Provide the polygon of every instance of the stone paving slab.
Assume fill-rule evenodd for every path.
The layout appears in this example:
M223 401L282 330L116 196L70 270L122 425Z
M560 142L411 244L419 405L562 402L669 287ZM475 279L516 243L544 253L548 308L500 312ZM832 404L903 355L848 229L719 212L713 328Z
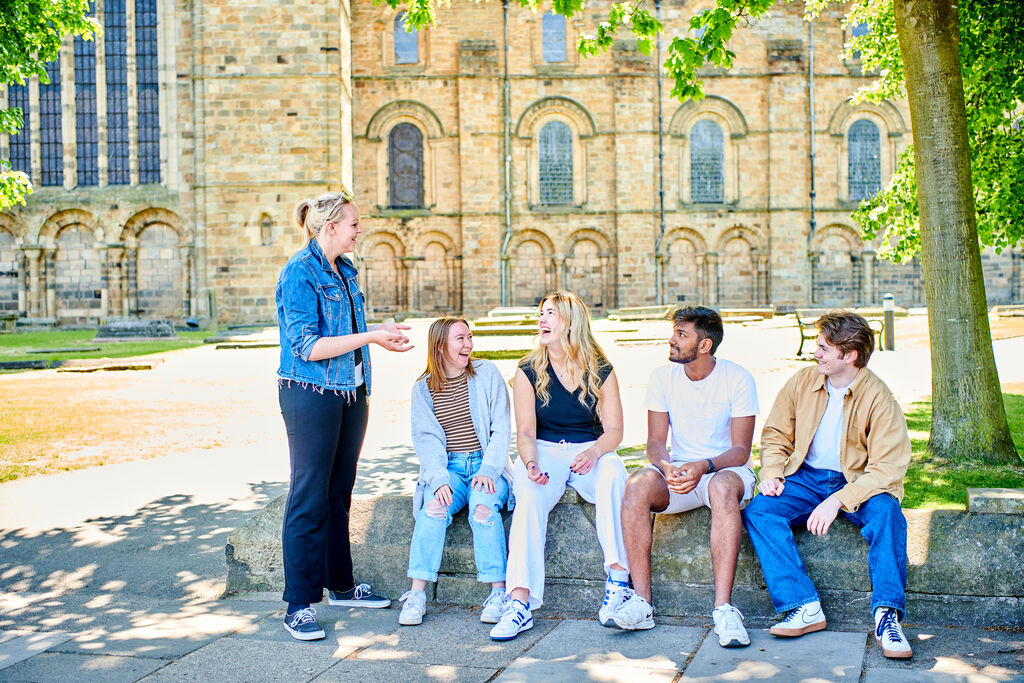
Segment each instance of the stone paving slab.
M4 630L0 632L0 644L8 641L12 639L31 634L33 631L19 630Z
M355 654L356 660L391 661L464 667L477 667L494 668L507 666L558 625L559 621L534 617L534 627L513 640L501 642L491 640L488 634L493 625L480 623L478 613L468 610L453 610L426 616L422 625L403 627L387 635L376 644Z
M167 658L179 657L274 612L281 607L281 603L214 601L195 602L134 599L128 602L119 601L116 595L82 595L74 594L35 603L0 620L1 625L9 624L40 631L62 630L72 634L72 638L52 649L62 652Z
M327 606L321 603L313 606L317 613L317 618L327 635L323 640L306 642L306 647L337 650L346 649L345 657L357 650L369 647L379 642L387 635L399 629L398 618L400 611L394 607L389 609L362 609ZM230 636L231 640L239 639L256 640L273 643L292 643L296 642L283 626L284 608L282 604L279 610L242 628Z
M915 671L882 669L867 669L863 679L863 683L1002 683L1006 682L1021 683L1024 679L1023 675L1011 675L996 673L946 673L942 672L914 670Z
M315 679L315 683L350 683L355 680L366 683L401 681L426 681L442 683L465 683L490 681L498 669L475 667L460 667L445 665L415 664L406 662L347 660L340 662Z
M776 638L763 629L749 630L751 644L744 648L721 648L713 631L709 634L684 672L683 681L703 682L777 678L783 681L834 681L849 682L858 680L862 668L867 634L862 632L823 631L791 639Z
M7 668L36 655L69 639L71 635L65 632L56 631L47 633L31 633L12 638L0 644L0 672Z
M1014 676L1024 679L1024 633L990 629L968 629L920 626L912 626L905 629L915 654L910 660L893 660L884 658L874 638L870 636L864 667L875 676L901 676L905 673L915 675L927 672L957 676L988 676L995 680L1011 680ZM965 678L949 680L969 680Z
M136 657L106 656L48 652L44 652L0 671L0 681L5 682L74 681L74 683L131 683L168 664L166 660Z
M522 657L517 660L495 679L495 683L533 683L540 681L547 683L575 683L579 681L600 681L604 683L671 683L676 675L677 671L666 669L635 669L627 667L607 667L589 662L583 662L560 660L538 660L528 657Z
M637 669L663 669L675 671L682 669L699 646L707 629L678 626L659 625L655 629L646 631L627 631L602 627L599 622L592 620L568 620L562 622L528 651L527 656L535 660L573 662L602 667L619 666Z
M250 639L224 638L191 653L157 671L144 679L147 683L169 681L309 681L326 670L346 655L322 648L311 648L308 643L293 641L289 643L269 642Z

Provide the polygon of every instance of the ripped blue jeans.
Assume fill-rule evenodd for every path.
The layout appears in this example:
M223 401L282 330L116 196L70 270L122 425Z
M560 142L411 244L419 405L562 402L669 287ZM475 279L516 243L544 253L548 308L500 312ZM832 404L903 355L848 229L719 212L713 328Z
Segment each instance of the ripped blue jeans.
M446 531L452 520L452 515L469 505L468 515L473 537L478 581L486 583L505 581L507 559L505 531L500 511L510 495L507 482L500 475L495 481L495 494L472 490L470 483L482 464L482 451L468 453L448 453L448 469L452 492L452 503L448 508L438 507L432 491L424 492L424 506L418 511L410 549L409 578L436 582L441 562Z

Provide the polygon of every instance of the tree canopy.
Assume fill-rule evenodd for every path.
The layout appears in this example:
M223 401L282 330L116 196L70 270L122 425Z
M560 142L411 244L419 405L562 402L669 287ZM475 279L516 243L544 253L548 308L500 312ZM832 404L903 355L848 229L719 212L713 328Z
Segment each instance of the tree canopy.
M43 84L50 82L45 67L46 63L56 59L65 36L70 34L89 39L100 29L98 23L88 16L89 0L0 0L0 76L3 84L24 84L30 77L38 77ZM12 170L9 160L0 158L0 210L23 203L32 190L31 181L25 173ZM21 129L23 118L20 108L0 108L0 133L16 134Z

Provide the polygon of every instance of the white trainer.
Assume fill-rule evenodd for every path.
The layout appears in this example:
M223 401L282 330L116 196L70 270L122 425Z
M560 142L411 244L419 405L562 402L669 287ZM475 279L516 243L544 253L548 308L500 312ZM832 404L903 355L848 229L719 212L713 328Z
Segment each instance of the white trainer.
M517 599L510 602L496 625L490 630L490 639L502 641L514 639L520 633L533 627L532 614L527 605Z
M908 640L904 634L898 619L898 612L894 608L880 607L874 611L875 625L875 637L885 657L899 659L912 657L912 649Z
M490 594L483 604L480 618L481 622L494 624L498 623L506 608L509 602L509 599L504 588L493 588Z
M743 624L743 614L728 602L714 609L712 615L715 625L715 631L719 637L720 646L725 648L744 647L750 644L749 636Z
M603 603L599 610L599 620L602 626L609 627L615 626L612 620L612 615L618 608L622 604L633 595L633 591L629 588L628 583L616 581L609 577L606 580L606 590Z
M624 630L646 630L654 628L655 624L653 617L653 608L649 601L634 593L616 609L611 618L615 625Z
M426 597L424 591L410 590L402 595L400 599L403 605L399 618L399 624L407 626L421 624L426 610Z
M769 634L780 637L797 637L812 632L823 630L828 626L819 601L812 601L792 610L783 620L772 626L769 630Z

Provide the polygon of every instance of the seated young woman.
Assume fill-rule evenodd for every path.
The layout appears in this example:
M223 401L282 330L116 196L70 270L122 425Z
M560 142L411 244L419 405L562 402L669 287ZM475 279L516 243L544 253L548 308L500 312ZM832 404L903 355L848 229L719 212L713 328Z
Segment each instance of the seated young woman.
M616 607L629 596L628 569L620 522L621 501L627 476L623 463L615 452L623 433L622 407L615 372L592 334L587 306L574 293L558 290L546 296L540 306L538 346L520 362L512 385L519 457L514 467L513 491L517 502L510 531L507 581L511 601L490 635L494 640L509 640L533 626L532 610L542 606L545 575L544 557L548 516L568 485L596 507L596 532L603 551L606 580L605 600L598 613L604 625Z
M493 362L472 358L473 338L466 320L447 316L432 323L428 332L427 368L412 389L412 439L420 464L420 475L414 498L415 526L411 545L408 575L413 586L400 598L404 605L398 620L401 625L419 625L426 610L425 583L437 580L446 533L453 515L468 505L478 580L493 586L482 607L481 622L497 623L505 605L506 541L500 509L508 502L511 478L509 401L505 382Z

